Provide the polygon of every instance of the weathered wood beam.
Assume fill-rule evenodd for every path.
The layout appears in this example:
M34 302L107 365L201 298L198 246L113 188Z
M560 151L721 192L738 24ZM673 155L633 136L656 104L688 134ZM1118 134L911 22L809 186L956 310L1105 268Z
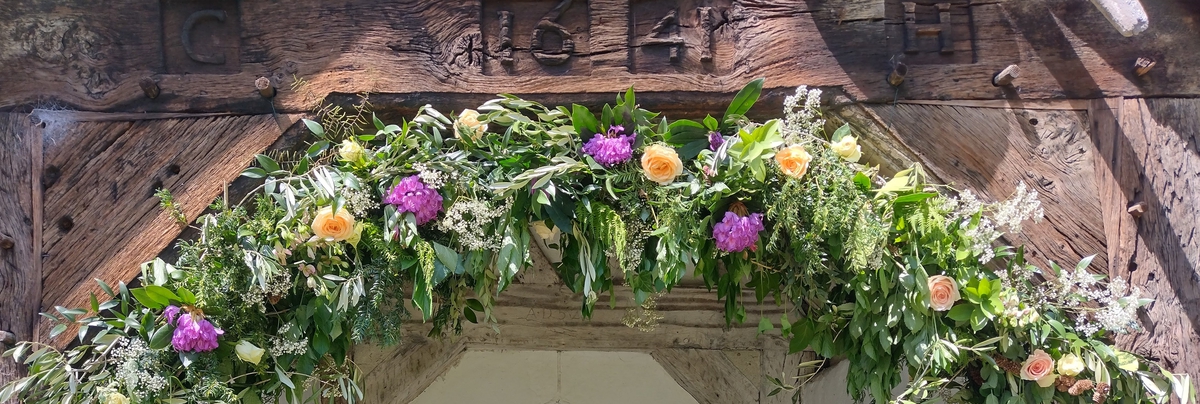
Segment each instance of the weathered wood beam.
M1196 31L1195 11L1184 0L1154 1L1146 10L1157 22L1138 37L1128 39L1113 31L1103 15L1084 1L973 2L948 0L947 23L933 6L916 6L912 23L898 2L879 0L833 1L717 0L709 12L681 9L678 40L671 24L650 43L653 26L677 3L666 1L595 0L566 9L560 22L570 26L575 50L563 63L539 62L528 46L534 25L553 4L514 0L447 2L433 0L308 2L279 19L278 4L221 0L204 4L121 0L69 4L40 0L15 6L0 6L0 35L11 39L0 54L1 109L47 102L84 110L266 113L306 111L328 94L369 92L403 94L455 93L610 94L634 86L642 91L733 93L750 78L767 77L771 89L805 85L843 87L855 100L1045 98L1155 95L1200 96L1200 44L1178 36L1152 34ZM1017 89L993 87L990 77L1014 63L1025 72ZM887 83L888 61L901 54L910 70L898 93ZM1130 71L1135 59L1153 56L1165 66L1140 79ZM207 10L224 14L225 20L210 19L184 28L188 15ZM511 48L504 50L498 11L509 11L513 21L508 31ZM266 76L278 93L268 101L254 87L258 78ZM906 32L948 28L949 33L905 41ZM1077 68L1062 69L1064 55L1078 55ZM159 90L153 99L141 87L147 80ZM295 26L294 20L322 23ZM117 24L112 21L141 21L137 24Z
M921 163L929 173L957 188L972 190L993 201L1009 199L1018 181L1039 192L1046 219L1041 223L1026 222L1021 233L1010 235L1010 243L1033 246L1028 255L1036 265L1045 267L1050 259L1058 263L1073 263L1088 255L1101 254L1093 263L1093 269L1102 273L1107 266L1106 244L1094 176L1095 147L1086 135L1088 129L1086 113L1082 111L1040 110L1022 110L1017 103L1011 110L901 104L897 105L873 105L869 107L898 137L898 144L916 154L914 160ZM864 149L864 154L870 156L878 151Z
M364 368L364 400L369 403L386 404L401 404L411 402L439 377L460 360L466 349L464 342L445 339L432 340L415 337L413 341L408 342L398 349L386 350L368 346L355 347L355 360L364 359L371 362L384 358L369 369ZM379 356L376 358L364 358L364 356Z
M758 386L746 377L721 351L689 349L659 349L650 352L651 356L700 404L739 404L752 403L758 401L759 391Z
M1109 267L1112 275L1126 277L1131 285L1141 288L1142 296L1155 299L1154 303L1140 311L1139 316L1145 331L1118 337L1118 341L1124 348L1160 361L1174 372L1200 375L1200 363L1193 358L1200 357L1200 282L1200 221L1200 194L1194 191L1200 187L1200 138L1196 135L1200 124L1200 99L1127 99L1106 101L1095 108L1093 140L1104 156L1097 164L1097 170L1108 170L1108 174L1097 177L1109 199L1103 213L1110 245L1109 251L1117 262ZM1132 205L1141 205L1143 212L1135 218L1127 210Z
M81 121L70 112L50 112L34 115L46 124L45 172L41 179L45 194L44 213L47 217L40 243L45 253L40 260L43 266L41 304L44 311L56 306L81 307L87 303L89 293L101 293L93 278L113 284L134 279L142 262L154 258L183 228L160 208L153 194L159 188L170 189L186 217L194 218L222 193L226 183L235 179L256 154L275 141L282 131L272 115L184 118L135 121ZM43 321L41 335L48 335L49 321ZM68 332L56 342L65 343L73 333Z
M0 114L0 213L0 263L0 349L9 349L16 340L28 340L33 338L42 283L37 251L39 247L34 241L36 232L35 228L40 210L35 186L39 177L35 174L39 166L35 152L41 147L42 131L30 121L28 114L16 113ZM26 367L5 357L0 363L0 385L6 384L24 375Z

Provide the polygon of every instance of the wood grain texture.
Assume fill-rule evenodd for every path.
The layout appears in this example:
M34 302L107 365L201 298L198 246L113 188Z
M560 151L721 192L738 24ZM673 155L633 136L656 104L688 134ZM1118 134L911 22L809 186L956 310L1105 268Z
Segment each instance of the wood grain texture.
M1145 205L1145 213L1133 220L1111 218L1120 223L1119 228L1108 233L1119 238L1120 248L1114 252L1125 262L1112 268L1115 274L1128 276L1132 285L1140 287L1144 295L1156 301L1140 312L1140 320L1146 331L1121 337L1117 340L1127 349L1161 362L1173 371L1200 374L1200 330L1200 221L1200 195L1195 191L1200 185L1200 139L1196 136L1200 123L1200 101L1187 99L1126 99L1109 107L1118 125L1096 133L1098 143L1114 151L1108 163L1119 190L1109 191L1120 195L1113 201L1112 215L1119 215L1121 199ZM1136 239L1132 239L1128 227L1131 223L1136 226Z
M462 357L466 349L464 342L445 339L425 339L417 337L397 349L382 349L375 347L355 348L355 356L356 363L361 358L371 362L377 362L369 369L364 369L364 401L369 403L388 404L410 403L440 376L455 365ZM364 355L375 356L374 358L363 358Z
M1034 264L1045 267L1049 261L1071 264L1088 255L1099 254L1092 264L1097 273L1107 270L1106 245L1093 163L1095 148L1088 136L1087 113L1080 111L978 109L948 106L900 105L870 106L898 137L898 143L916 154L916 160L942 181L959 189L970 189L993 201L1009 199L1018 183L1024 181L1031 189L1038 190L1046 218L1040 223L1025 222L1022 233L1008 236L1014 245L1029 245L1028 254Z
M651 356L700 404L737 404L752 403L758 401L759 387L746 377L721 351L713 350L679 349L658 349L650 352Z
M54 306L81 307L87 302L89 293L101 293L92 278L98 278L112 284L133 279L141 263L153 258L182 230L159 206L153 194L159 188L170 189L187 218L194 218L222 192L224 184L236 178L256 154L272 143L282 132L271 115L105 122L74 122L68 112L37 115L47 123L47 142L44 149L45 174L42 179L45 194L44 213L46 219L41 243L44 250L41 304L45 310Z
M452 94L522 93L527 94L613 93L634 85L638 90L733 93L751 78L767 77L769 89L804 85L841 87L856 100L927 99L1033 99L1106 96L1200 96L1200 45L1185 33L1200 31L1197 8L1186 0L1164 0L1146 6L1153 23L1144 34L1129 39L1116 32L1097 9L1083 0L1043 0L980 2L954 9L956 40L954 57L941 62L913 64L898 93L884 80L896 51L890 40L903 25L903 13L895 0L804 0L733 0L715 37L712 69L695 64L696 44L689 38L681 68L635 68L652 56L629 40L646 29L623 0L589 0L587 23L572 23L581 42L576 60L588 59L589 69L531 71L521 63L514 75L485 69L496 56L484 39L496 37L488 10L520 3L501 0L454 2L422 0L243 1L225 23L202 27L196 46L227 51L224 29L236 31L238 58L227 57L221 74L180 74L168 54L176 54L178 45L159 32L178 32L174 16L184 7L173 3L124 0L68 4L39 0L24 5L0 7L0 36L10 40L0 47L0 82L6 90L0 101L0 108L15 108L46 101L83 110L269 113L271 107L253 88L254 79L266 75L280 91L273 101L277 111L303 112L328 94L368 92L403 94L442 92ZM989 80L997 71L1015 63L1025 72L1012 88L993 87ZM1145 55L1161 62L1145 78L1132 75L1132 62ZM157 81L162 93L155 99L146 98L137 82L148 77ZM656 12L674 7L676 1L644 0ZM310 83L305 91L289 91L295 76Z
M0 330L12 333L17 340L32 340L38 309L38 302L41 292L41 276L37 262L34 243L34 219L37 210L33 196L35 175L34 146L41 144L41 130L33 125L26 113L0 114L0 213L0 261ZM5 357L0 363L0 386L24 375L24 367ZM0 342L0 347L7 349L12 347Z

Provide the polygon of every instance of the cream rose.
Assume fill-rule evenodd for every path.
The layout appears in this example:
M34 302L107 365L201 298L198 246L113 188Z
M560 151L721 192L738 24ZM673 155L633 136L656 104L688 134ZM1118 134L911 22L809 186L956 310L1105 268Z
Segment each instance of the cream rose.
M641 165L645 175L648 179L661 185L668 185L673 182L676 177L682 174L683 168L683 164L675 150L673 148L661 145L651 145L646 148L641 160Z
M952 278L942 275L936 275L928 278L928 286L930 293L930 307L936 311L946 311L951 309L955 302L961 298L956 282Z
M113 391L106 394L103 401L104 404L130 404L130 400L122 394L118 392Z
M831 149L844 159L851 162L858 162L862 155L861 146L857 145L857 139L852 136L845 136L837 142L831 144Z
M1039 349L1034 351L1026 360L1022 365L1020 372L1020 377L1025 380L1034 381L1044 378L1051 374L1054 368L1054 361L1050 355Z
M1085 364L1080 357L1074 354L1065 354L1058 362L1057 368L1058 373L1067 376L1075 376L1082 372L1085 368Z
M352 236L354 232L355 220L351 214L343 208L334 214L331 207L328 206L321 209L314 219L311 226L314 234L320 238L335 241L342 241Z
M351 139L345 139L342 143L338 153L343 160L354 162L360 161L365 156L365 151L361 145Z
M775 159L778 163L785 174L798 179L804 176L813 157L800 145L794 145L778 151L775 155Z
M243 361L255 364L259 364L265 351L264 349L260 348L245 340L241 340L235 347L236 354Z
M465 109L459 115L454 126L454 132L456 137L462 138L461 130L474 131L469 135L473 140L477 140L487 131L487 125L480 122L478 118L480 114L476 111L471 109Z

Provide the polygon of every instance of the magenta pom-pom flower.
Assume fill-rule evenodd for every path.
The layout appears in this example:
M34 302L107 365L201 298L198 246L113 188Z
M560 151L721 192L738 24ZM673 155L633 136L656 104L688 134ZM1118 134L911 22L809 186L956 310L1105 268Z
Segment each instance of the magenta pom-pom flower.
M748 249L752 251L756 250L760 231L764 230L761 213L755 213L745 216L741 216L729 210L725 215L723 220L715 225L713 231L713 236L719 249L725 252L740 252Z
M586 154L592 157L601 165L608 168L629 160L632 156L632 145L634 141L634 136L625 134L623 126L616 125L610 126L606 134L596 134L583 146L582 151Z
M405 178L384 197L384 203L395 205L399 213L408 212L413 213L418 224L422 225L436 218L438 213L442 211L442 196L434 189L430 188L423 183L418 176L414 175Z
M171 305L163 311L168 323L176 326L171 342L175 350L181 352L207 352L218 348L218 337L224 333L221 329L217 328L205 318L199 310L190 310L184 309L181 314L181 308Z

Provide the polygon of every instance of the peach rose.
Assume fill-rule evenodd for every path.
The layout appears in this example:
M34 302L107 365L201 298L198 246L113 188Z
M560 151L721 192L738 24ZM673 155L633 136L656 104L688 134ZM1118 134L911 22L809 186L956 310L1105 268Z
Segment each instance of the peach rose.
M794 145L778 151L775 155L775 159L778 163L785 174L798 179L804 176L813 157L804 149L803 145Z
M1020 372L1020 377L1025 380L1036 381L1044 378L1051 374L1054 368L1054 361L1050 355L1039 349L1034 351L1026 360L1022 365Z
M950 310L954 303L960 299L961 297L954 279L943 275L936 275L928 278L928 286L930 293L930 307L936 311L945 311Z
M454 128L455 136L461 138L460 128L473 131L469 136L474 140L478 140L487 129L487 125L480 122L478 118L480 114L476 111L471 109L466 109L460 113L455 123Z
M319 210L311 225L313 232L317 237L328 240L337 241L345 240L354 234L355 220L353 216L344 208L340 209L334 215L332 207L328 206Z
M673 182L676 177L682 174L683 170L683 164L675 150L671 147L660 145L651 145L646 148L641 160L641 165L645 175L648 179L661 185L668 185Z

